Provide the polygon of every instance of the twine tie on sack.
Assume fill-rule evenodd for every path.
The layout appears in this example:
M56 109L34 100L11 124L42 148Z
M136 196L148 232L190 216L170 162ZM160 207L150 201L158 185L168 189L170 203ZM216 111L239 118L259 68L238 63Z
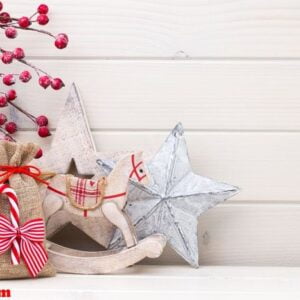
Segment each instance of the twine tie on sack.
M1 166L0 167L0 171L4 171L1 173L0 172L0 177L4 177L0 180L0 183L5 183L10 177L11 176L15 174L24 174L29 176L42 183L47 184L49 183L39 177L41 176L41 171L36 167L31 165L23 166L15 166L3 165Z
M42 173L40 169L36 167L31 165L21 166L17 166L1 165L0 167L0 171L4 172L0 173L0 177L4 177L0 180L0 184L6 183L11 176L15 174L23 174L31 177L37 181L41 183L46 185L48 189L56 193L61 195L66 196L66 194L54 188L45 180L41 178Z

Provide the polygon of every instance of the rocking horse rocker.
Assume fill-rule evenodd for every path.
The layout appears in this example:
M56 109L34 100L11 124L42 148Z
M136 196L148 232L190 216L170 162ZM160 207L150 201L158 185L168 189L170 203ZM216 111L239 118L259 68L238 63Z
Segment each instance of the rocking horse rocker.
M48 251L50 259L58 271L70 273L93 274L102 274L112 272L134 264L146 257L153 258L160 256L166 243L165 236L155 234L137 242L134 229L128 217L123 211L127 199L129 179L135 180L146 185L149 180L148 172L142 160L142 151L134 154L126 155L118 161L115 167L107 177L101 178L97 181L78 178L71 175L56 175L49 180L50 186L61 193L54 193L41 186L41 191L45 194L43 205L45 215L48 239L67 224L71 223L84 232L99 244L107 248L117 226L121 230L126 244L126 248L117 250L110 250L91 252L72 249L48 241Z

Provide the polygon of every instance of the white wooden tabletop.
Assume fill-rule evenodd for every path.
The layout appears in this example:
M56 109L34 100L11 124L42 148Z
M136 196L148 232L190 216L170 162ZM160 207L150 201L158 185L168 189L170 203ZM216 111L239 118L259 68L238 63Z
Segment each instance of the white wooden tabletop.
M187 266L145 266L139 265L118 273L110 275L80 275L60 274L54 278L47 278L36 280L1 281L1 288L11 289L12 299L20 300L29 299L57 300L106 299L142 299L146 300L161 299L189 299L214 300L218 299L227 300L269 300L286 299L290 300L299 299L300 295L300 268L258 267L235 267L203 266L198 269L194 269Z

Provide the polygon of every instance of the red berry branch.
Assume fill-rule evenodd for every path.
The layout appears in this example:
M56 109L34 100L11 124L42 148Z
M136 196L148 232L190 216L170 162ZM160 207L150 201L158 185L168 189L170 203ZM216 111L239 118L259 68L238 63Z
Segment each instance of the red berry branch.
M48 6L44 4L39 5L36 12L31 15L30 17L24 16L17 18L12 16L7 12L2 12L3 8L3 4L0 0L0 27L4 32L5 36L9 39L13 39L17 37L19 31L22 30L32 31L47 35L54 39L54 44L56 48L63 49L67 47L68 43L68 35L61 33L55 36L50 32L33 27L33 23L37 23L43 26L49 23L49 19L48 15L49 10ZM51 89L58 90L65 86L63 82L60 78L55 78L50 75L41 69L32 64L25 59L25 51L21 48L17 48L13 50L8 50L0 47L0 56L2 63L9 64L16 61L28 67L34 71L38 77L38 84L45 89L51 86ZM50 132L48 128L48 118L43 115L36 117L26 111L16 104L17 93L13 88L6 91L0 91L0 108L10 105L22 113L33 122L36 126L39 137L46 137L50 135ZM20 73L0 73L0 78L5 86L11 86L15 84L17 79L18 80L25 83L30 81L32 77L31 71L25 70ZM12 134L17 131L17 124L14 122L8 122L7 116L0 112L0 130L4 135L6 139L14 141Z

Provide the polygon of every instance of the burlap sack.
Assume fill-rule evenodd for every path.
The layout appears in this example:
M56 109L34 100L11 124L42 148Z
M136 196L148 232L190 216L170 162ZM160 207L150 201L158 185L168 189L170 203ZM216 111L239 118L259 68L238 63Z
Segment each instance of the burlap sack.
M16 192L19 200L20 218L21 224L31 219L38 218L43 218L42 201L37 182L29 176L24 174L14 174L9 179L9 184ZM33 143L23 144L15 143L4 141L0 141L0 165L21 166L28 165L34 157L39 147ZM4 254L0 255L0 279L21 278L31 277L23 261L21 259L21 264L16 266L12 265L10 259L10 251L8 251ZM6 196L2 195L0 201L0 214L3 214L9 218L9 204ZM41 277L54 276L56 271L48 261L38 276Z

